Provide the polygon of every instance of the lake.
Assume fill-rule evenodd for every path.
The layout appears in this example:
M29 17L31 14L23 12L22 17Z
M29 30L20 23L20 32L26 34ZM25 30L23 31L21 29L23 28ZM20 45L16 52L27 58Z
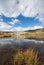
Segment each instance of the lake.
M43 40L39 40L33 39L21 39L9 38L0 38L0 44L14 44L12 43L17 44L15 43L20 44L18 43L22 44L23 42L26 43L30 43L41 44L39 43L43 44L44 42Z
M44 48L44 41L40 40L32 39L21 39L9 38L0 38L0 46L7 45L12 45L16 46L14 45L21 46L24 48L27 48L29 47L32 48L30 47L35 48L39 49L37 48L42 49Z

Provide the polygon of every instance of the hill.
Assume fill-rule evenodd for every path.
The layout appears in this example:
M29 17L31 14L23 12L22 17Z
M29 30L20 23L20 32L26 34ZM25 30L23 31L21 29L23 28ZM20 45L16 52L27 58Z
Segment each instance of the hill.
M44 28L38 28L40 29L28 30L24 32L40 32L38 31L43 32L44 32Z

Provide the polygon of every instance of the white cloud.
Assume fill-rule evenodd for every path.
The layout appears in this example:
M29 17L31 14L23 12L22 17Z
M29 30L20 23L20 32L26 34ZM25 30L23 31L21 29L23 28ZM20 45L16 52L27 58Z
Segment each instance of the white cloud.
M41 26L35 26L31 27L27 26L29 27L25 27L17 26L19 27L15 27L10 30L13 31L21 31L32 30L44 28Z
M31 29L40 29L44 27L41 26L35 26Z
M0 15L0 31L16 31L16 30L15 24L21 24L21 22L17 19L12 19L12 21L7 23L6 21L5 23L1 17Z
M44 13L44 0L27 0L29 1L25 0L0 0L0 14L3 14L8 17L16 17L21 14L26 17L33 17L37 15L38 14L39 14L38 17L40 20L40 21L44 21L44 15L43 17Z
M3 22L0 22L0 31L10 31L8 30L12 27L11 26Z
M18 6L20 5L17 4L17 0L0 0L0 13L2 13L6 16L11 17L15 17L19 15L19 10Z
M22 23L17 19L13 20L10 22L9 23L13 25L18 23Z
M33 17L37 15L38 13L38 17L37 17L39 20L44 22L44 0L28 0L26 4L27 4L27 6L22 14L23 15L26 17Z
M2 21L4 20L0 17L0 31L12 31L12 30L15 31L14 27L14 25L18 23L21 24L21 22L17 19L15 19L8 23ZM13 30L13 29L14 29L14 30Z
M29 30L29 27L25 28L20 26L16 27L15 27L10 30L13 31L22 31Z

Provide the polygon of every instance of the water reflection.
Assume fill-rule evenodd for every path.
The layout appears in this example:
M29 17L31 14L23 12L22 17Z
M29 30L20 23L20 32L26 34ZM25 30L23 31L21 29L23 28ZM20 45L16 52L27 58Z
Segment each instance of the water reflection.
M44 41L40 40L32 39L20 39L8 38L0 38L0 44L14 44L12 43L17 44L28 43L44 43Z
M31 42L40 43L44 43L44 41L40 40L32 39L24 39L25 42L28 42L26 41Z

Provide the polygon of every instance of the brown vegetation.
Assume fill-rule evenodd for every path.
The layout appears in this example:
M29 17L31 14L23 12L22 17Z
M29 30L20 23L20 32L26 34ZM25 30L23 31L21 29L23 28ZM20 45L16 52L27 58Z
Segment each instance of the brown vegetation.
M21 46L8 45L4 45L6 46L0 47L0 65L44 65L44 59L39 59L44 56L44 55L42 56L38 55L37 51L34 50L29 48L24 50L24 49L21 48ZM43 61L43 62L42 63L42 61Z
M18 38L19 40L19 38L21 39L24 38L22 39L27 38L31 39L29 38L34 39L44 40L44 32L38 31L36 32L11 32L13 33L10 32L6 33L8 32L0 33L0 38L8 38L6 37L10 38L8 37L12 38L10 37L14 38Z
M24 51L18 51L16 55L15 56L14 61L14 65L39 65L39 62L37 52L36 54L32 48L32 50L28 49L27 50L23 52Z

